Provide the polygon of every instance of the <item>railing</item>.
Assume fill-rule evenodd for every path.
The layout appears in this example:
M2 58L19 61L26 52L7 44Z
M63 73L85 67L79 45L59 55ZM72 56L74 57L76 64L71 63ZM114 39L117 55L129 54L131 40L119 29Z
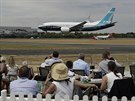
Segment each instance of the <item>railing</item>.
M2 90L1 92L0 101L89 101L88 98L88 96L87 95L83 96L83 100L79 100L79 96L77 95L76 94L73 98L73 100L70 100L68 95L66 95L65 94L64 99L61 99L57 94L54 99L51 99L51 95L48 94L46 97L47 98L42 98L42 95L41 94L37 94L36 99L35 97L34 99L32 94L28 94L28 95L27 99L26 96L25 98L23 94L19 94L18 98L17 96L16 98L14 93L11 93L10 97L7 96L6 90ZM118 101L117 97L115 97L115 96L110 99L109 100L107 96L102 96L104 97L100 98L100 101L109 101L107 100L114 101ZM99 100L97 96L93 96L91 101L99 101ZM121 99L121 101L130 101L126 98L128 97L123 96ZM134 95L131 99L131 101L135 101L135 97Z

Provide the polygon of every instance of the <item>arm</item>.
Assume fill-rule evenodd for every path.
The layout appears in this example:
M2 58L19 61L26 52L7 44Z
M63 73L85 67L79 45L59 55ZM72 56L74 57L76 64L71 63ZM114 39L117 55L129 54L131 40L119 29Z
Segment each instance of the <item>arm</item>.
M94 84L86 84L79 82L81 81L75 80L74 83L74 85L84 88L92 87L95 88L99 88Z
M1 67L0 73L4 73L7 74L7 68L6 64L3 64L2 62Z
M100 85L100 90L104 90L107 89L107 80L108 82L107 76L104 76L102 80L101 87Z
M86 70L85 70L88 77L90 74L90 67L87 63L86 65Z
M50 94L54 92L56 89L55 83L54 85L53 83L50 85L48 85L49 80L50 82L51 76L51 72L49 72L49 75L48 73L47 78L45 82L44 83L43 91L41 92L43 92L42 95L45 96L46 96L46 94L50 93Z
M53 93L56 89L56 88L55 84L52 83L49 87L45 84L44 86L42 95L45 96L47 95L45 94L49 94L48 93L50 94Z

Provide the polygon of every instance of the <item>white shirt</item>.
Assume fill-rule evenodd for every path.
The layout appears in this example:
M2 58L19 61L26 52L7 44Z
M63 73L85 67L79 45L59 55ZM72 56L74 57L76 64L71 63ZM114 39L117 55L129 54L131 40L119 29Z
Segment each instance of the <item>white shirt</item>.
M90 74L89 70L90 72L90 66L87 64L89 63L87 63L81 59L79 59L73 62L73 69L77 69L84 70L86 75L89 75Z
M109 72L111 73L106 74L107 78L107 90L109 93L112 87L113 86L114 80L118 79L122 79L122 74L121 73L117 73L117 75L120 77L117 77L113 72Z
M74 82L75 78L70 78L70 81L68 81L68 85L66 81L56 82L58 81L54 81L51 83L55 84L56 88L56 90L55 94L57 94L61 97L59 98L64 98L65 95L68 95L71 100L72 98L72 97L74 86Z
M63 62L63 60L58 58L54 58L54 57L48 60L48 64L50 67L53 63L58 62Z
M68 76L71 77L75 76L75 73L69 70L68 72Z
M12 75L17 76L18 65L14 65L16 66L12 68L10 67L9 66L7 63L7 67L8 71L7 75Z
M47 59L41 64L41 67L45 68L43 67L48 66L49 66L49 61L51 60Z

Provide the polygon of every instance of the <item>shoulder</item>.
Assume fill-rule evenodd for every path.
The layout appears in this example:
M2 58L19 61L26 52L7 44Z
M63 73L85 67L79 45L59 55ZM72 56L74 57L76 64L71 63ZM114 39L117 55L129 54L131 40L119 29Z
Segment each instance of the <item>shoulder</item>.
M10 85L15 85L19 83L19 79L16 80L12 81L11 80Z
M105 59L101 61L100 60L99 64L106 64L111 60Z
M107 82L108 78L108 76L106 75L102 78L102 82Z
M61 82L53 81L52 84L56 85L60 83Z
M28 80L29 82L37 84L37 81L35 80Z
M121 73L117 73L117 75L121 78L123 78Z
M106 74L107 77L115 74L112 72L110 72Z

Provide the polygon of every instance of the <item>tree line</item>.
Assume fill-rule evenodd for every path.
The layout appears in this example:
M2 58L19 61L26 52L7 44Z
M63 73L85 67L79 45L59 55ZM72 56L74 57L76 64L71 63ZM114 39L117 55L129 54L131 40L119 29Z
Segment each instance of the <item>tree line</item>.
M26 33L27 32L23 33L19 33L15 32L14 33L8 34L0 34L0 38L92 38L93 36L102 35L107 35L110 33L50 33L38 32L28 33L30 32ZM135 38L135 33L131 32L127 32L129 33L112 33L114 38Z

